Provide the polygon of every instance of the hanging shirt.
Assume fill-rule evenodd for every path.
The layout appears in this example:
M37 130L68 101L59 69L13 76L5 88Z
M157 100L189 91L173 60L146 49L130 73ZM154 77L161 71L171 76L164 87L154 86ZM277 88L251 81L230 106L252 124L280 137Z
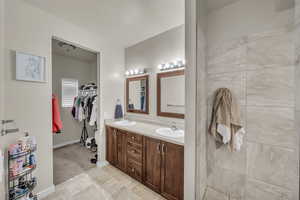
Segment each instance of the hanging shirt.
M90 126L94 126L96 124L97 120L97 112L98 108L97 103L97 97L95 97L92 103L93 104L92 109L92 110L89 123Z
M61 119L59 107L58 100L56 96L54 95L52 95L52 129L53 133L60 133L63 127L63 125Z

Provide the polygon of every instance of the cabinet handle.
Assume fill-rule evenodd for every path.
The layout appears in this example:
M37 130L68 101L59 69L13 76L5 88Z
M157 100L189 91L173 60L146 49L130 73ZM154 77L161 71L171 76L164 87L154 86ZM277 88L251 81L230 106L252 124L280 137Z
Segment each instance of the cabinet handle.
M162 152L165 153L166 153L166 145L164 144L162 144Z
M160 144L158 144L157 147L157 151L160 152L161 150Z

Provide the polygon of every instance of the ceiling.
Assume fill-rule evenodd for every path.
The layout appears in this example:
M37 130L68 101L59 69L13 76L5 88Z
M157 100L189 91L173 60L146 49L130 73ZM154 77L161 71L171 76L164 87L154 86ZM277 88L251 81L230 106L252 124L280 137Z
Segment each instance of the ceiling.
M75 49L70 46L66 45L61 46L60 44L59 46L60 41L53 39L52 42L52 52L55 54L63 56L71 57L82 61L91 63L92 62L96 62L97 60L97 54L83 49L79 47L76 47Z
M127 47L166 31L177 26L184 24L184 7L185 0L23 0L29 3L68 21L84 28L91 32L95 33L106 40L110 40L116 42L125 47Z

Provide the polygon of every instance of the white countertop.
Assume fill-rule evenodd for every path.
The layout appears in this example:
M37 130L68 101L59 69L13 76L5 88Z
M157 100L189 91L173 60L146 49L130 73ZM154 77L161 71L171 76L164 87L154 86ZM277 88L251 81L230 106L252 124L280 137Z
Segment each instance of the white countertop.
M160 128L164 128L167 126L163 126L155 124L142 122L136 121L136 124L131 126L122 126L114 124L115 120L105 120L105 125L107 125L111 127L117 128L121 130L128 131L134 133L143 135L149 137L161 140L172 143L184 146L184 137L177 138L165 137L156 133L156 129Z

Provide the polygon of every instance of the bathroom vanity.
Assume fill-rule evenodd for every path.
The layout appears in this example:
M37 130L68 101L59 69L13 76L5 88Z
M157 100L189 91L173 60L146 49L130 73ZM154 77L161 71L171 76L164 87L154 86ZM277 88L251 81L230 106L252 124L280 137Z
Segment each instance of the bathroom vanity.
M156 192L160 194L169 200L183 200L184 162L184 137L175 137L177 138L168 137L164 137L156 133L160 126L146 123L138 122L129 126L119 125L112 121L108 121L106 124L106 158L109 163L135 179L139 181Z

